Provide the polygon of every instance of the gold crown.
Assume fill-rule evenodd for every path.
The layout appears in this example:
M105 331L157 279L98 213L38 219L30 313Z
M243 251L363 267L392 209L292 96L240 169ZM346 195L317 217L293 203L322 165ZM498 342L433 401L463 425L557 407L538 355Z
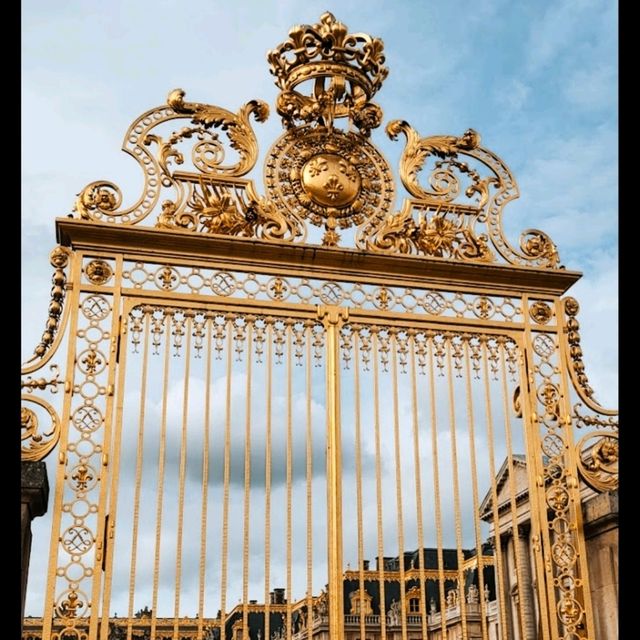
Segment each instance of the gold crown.
M383 40L363 33L349 34L347 26L340 22L329 12L324 12L316 25L296 25L289 31L289 39L269 52L267 56L271 72L276 78L276 84L283 91L293 90L299 84L310 79L332 77L343 77L362 89L369 100L379 90L389 70L383 65L385 61Z

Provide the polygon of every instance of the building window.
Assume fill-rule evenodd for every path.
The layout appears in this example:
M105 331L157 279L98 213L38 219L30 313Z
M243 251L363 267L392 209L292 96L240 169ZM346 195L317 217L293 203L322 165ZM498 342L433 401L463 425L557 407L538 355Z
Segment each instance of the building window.
M420 602L419 598L411 598L409 601L409 612L412 613L419 613L420 611Z

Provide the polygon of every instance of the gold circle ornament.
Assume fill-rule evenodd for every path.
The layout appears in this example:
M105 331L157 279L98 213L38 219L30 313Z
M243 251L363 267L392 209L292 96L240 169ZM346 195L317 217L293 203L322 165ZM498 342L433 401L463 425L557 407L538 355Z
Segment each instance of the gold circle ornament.
M88 263L85 269L86 275L90 282L96 285L102 285L109 281L113 275L113 271L110 265L103 260L95 259Z
M389 212L395 198L393 177L387 162L377 149L365 138L358 133L320 127L306 126L288 131L279 138L269 152L265 165L265 183L269 198L279 209L300 220L307 219L316 226L336 223L339 228L347 228L367 222L382 220Z
M538 324L547 324L551 319L553 315L553 311L550 305L542 301L535 301L531 306L529 310L530 317Z
M342 208L352 203L360 192L361 179L356 168L350 161L335 154L321 153L313 157L304 164L301 174L301 182L304 190L315 203L322 206Z

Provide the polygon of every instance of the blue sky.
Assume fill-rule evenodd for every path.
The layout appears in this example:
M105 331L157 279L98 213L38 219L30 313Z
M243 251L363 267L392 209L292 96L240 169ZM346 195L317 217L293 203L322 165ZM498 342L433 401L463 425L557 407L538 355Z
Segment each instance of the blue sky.
M566 268L583 271L584 277L571 292L581 303L580 321L587 372L599 400L607 407L617 404L618 331L617 5L609 0L542 1L484 0L454 2L308 1L173 2L168 0L121 2L23 0L22 7L22 267L23 355L28 358L44 327L51 277L48 254L55 244L54 217L70 214L76 194L88 183L102 177L121 185L126 203L137 198L141 185L137 166L119 149L126 129L139 114L164 102L170 89L184 87L188 100L216 104L234 111L250 99L261 98L273 105L277 93L265 59L266 51L284 40L291 25L316 22L322 11L330 10L351 29L383 37L390 75L375 99L384 110L384 121L401 118L410 122L422 135L459 134L471 126L482 134L482 144L503 158L519 182L521 197L505 209L504 222L514 244L523 228L537 227L551 234ZM257 128L263 154L282 130L273 109L270 120ZM380 128L372 136L394 164L402 145L391 145Z
M273 104L276 95L264 54L283 39L293 23L314 23L324 10L331 10L354 31L362 31L383 37L390 74L377 98L387 119L404 118L423 134L459 134L470 126L481 132L483 144L503 158L519 182L522 197L506 209L505 224L514 242L523 228L538 227L550 233L567 268L584 271L584 278L572 291L582 304L580 317L589 375L603 403L617 401L617 6L608 0L436 2L213 2L177 3L170 0L102 3L91 1L56 3L28 0L22 4L22 127L23 353L27 356L38 339L46 312L50 275L47 256L55 241L53 218L70 213L75 194L87 183L100 177L114 180L132 200L140 190L138 169L119 149L125 130L138 114L164 101L169 90L182 86L190 99L217 104L233 110L249 99L259 97ZM263 153L282 129L274 115L259 131ZM376 131L373 140L387 149L382 130Z

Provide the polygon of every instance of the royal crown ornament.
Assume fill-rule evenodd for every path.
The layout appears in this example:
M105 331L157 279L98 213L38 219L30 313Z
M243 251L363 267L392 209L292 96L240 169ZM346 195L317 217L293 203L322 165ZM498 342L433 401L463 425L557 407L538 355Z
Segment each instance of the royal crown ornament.
M369 101L380 88L389 71L385 65L384 46L381 39L362 33L349 34L346 25L340 22L329 12L325 12L316 25L297 25L289 31L289 39L269 52L267 56L271 72L276 77L276 84L281 90L277 100L276 108L287 128L314 122L328 129L332 128L334 119L346 117L363 135L368 136L371 130L379 126L382 119L382 112L379 106Z

